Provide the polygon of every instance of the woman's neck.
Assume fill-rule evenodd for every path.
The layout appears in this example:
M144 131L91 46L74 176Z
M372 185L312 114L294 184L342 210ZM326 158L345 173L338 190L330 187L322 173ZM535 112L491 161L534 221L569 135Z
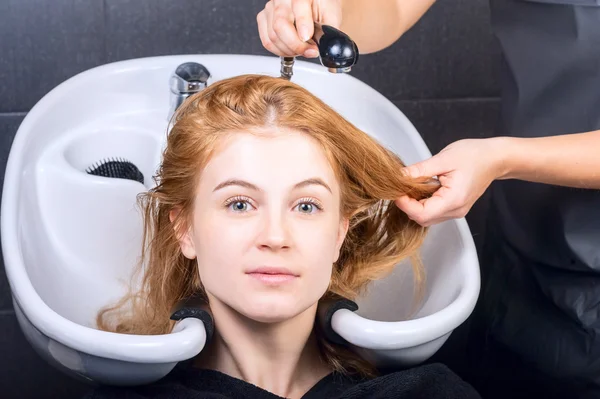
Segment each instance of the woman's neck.
M215 334L210 344L200 354L197 363L200 367L213 369L248 382L277 395L289 398L299 398L321 379L333 370L321 358L317 340L312 333L316 314L316 305L308 309L294 318L281 323L259 323L246 318L224 304L211 302L211 310L215 323Z

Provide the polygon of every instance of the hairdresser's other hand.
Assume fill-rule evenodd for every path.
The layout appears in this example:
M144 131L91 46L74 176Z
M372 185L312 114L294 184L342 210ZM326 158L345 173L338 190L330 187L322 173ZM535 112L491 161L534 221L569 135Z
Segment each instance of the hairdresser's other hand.
M395 201L396 205L408 215L411 219L424 226L430 226L447 220L464 217L476 201L485 191L492 182L503 175L503 169L502 146L497 143L495 138L488 139L468 139L457 141L444 148L441 152L429 159L403 168L402 173L406 173L412 177L430 176L438 176L441 186L431 197L420 201L404 196Z
M307 58L314 58L318 56L317 45L306 43L314 35L314 22L330 25L336 28L340 27L342 15L342 0L272 0L267 2L266 6L257 16L258 29L262 44L268 50L278 56L295 56L302 55Z

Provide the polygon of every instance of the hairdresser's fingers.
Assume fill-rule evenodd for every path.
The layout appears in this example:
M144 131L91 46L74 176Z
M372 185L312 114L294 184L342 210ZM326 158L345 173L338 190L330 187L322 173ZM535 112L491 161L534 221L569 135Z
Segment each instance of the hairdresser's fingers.
M431 219L421 221L424 226L430 226L450 220L459 219L465 217L471 208L472 203L465 204L454 207L450 203L456 203L456 201L449 200L447 201L449 209L436 217L434 215ZM422 201L427 201L426 199Z
M409 219L413 215L419 213L422 209L422 205L417 200L406 195L403 195L394 201L396 206L401 210L408 215Z
M396 206L404 212L410 219L423 226L427 227L434 218L427 215L425 207L426 203L425 201L419 201L413 198L407 196L403 196L395 200Z
M418 219L414 221L425 227L429 227L446 221L451 220L459 219L465 217L470 209L469 205L456 208L450 208L446 211L436 217L435 215L428 218ZM428 201L427 199L423 201Z
M431 222L442 217L451 217L450 212L452 212L455 208L453 201L448 199L451 195L448 188L442 187L434 193L432 197L419 201L416 200L407 196L403 196L394 201L397 207L407 214L408 217L421 225L426 226L430 225Z
M422 208L421 212L415 214L410 218L422 226L428 227L434 224L437 219L450 218L449 213L451 210L447 202L443 197L437 196L432 196L432 197L422 201Z
M277 55L282 56L295 56L296 54L288 47L281 41L278 35L274 30L275 10L277 9L278 14L282 14L286 8L286 4L275 5L273 1L269 1L265 6L267 26L268 38L277 49L278 52ZM291 12L291 8L288 4L287 9L288 19L291 18L293 22L293 16Z
M316 45L307 43L314 35L313 3L313 0L292 0L292 7L295 19L295 23L298 36L305 46L302 52L303 56L307 58L314 58L318 56L318 49Z
M449 220L453 220L462 218L466 216L470 210L470 206L465 206L453 210L438 218L434 218L427 221L422 225L425 227L429 227Z
M257 15L257 22L259 34L260 39L263 46L270 52L281 57L282 55L279 50L271 41L268 36L268 26L266 12L267 11L263 10Z
M275 6L274 12L273 25L273 29L278 38L280 43L290 49L293 53L293 55L301 55L311 47L300 38L296 29L294 26L294 21L297 16L292 8L285 5Z
M270 38L270 31L271 21L273 17L273 1L269 1L265 4L265 8L261 11L257 17L257 22L259 25L259 34L261 38L263 45L268 50L274 54L279 56L283 56L284 54L276 45Z
M452 171L453 167L448 161L446 154L440 153L426 160L418 162L412 165L402 168L401 173L413 178L422 177L429 177L442 175Z
M311 39L314 33L314 24L312 6L313 0L292 0L292 8L298 37L302 42L306 42Z

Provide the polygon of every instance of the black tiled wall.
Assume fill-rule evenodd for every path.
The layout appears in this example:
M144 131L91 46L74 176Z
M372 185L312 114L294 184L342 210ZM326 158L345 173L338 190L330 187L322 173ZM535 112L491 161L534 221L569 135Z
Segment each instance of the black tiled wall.
M84 70L109 62L146 56L193 53L235 53L268 54L261 46L256 27L255 16L264 5L265 0L0 0L0 176L4 177L4 169L12 141L19 125L28 110L44 95L59 83ZM490 29L488 3L483 0L448 0L438 2L404 38L389 48L377 54L363 56L352 74L382 93L397 105L414 124L434 154L452 141L466 137L484 137L492 135L499 108L498 96L499 86L496 70L499 53ZM2 267L0 275L0 398L77 398L86 389L48 366L34 353L24 339L16 323L8 286ZM487 199L484 195L467 217L477 244L481 243Z

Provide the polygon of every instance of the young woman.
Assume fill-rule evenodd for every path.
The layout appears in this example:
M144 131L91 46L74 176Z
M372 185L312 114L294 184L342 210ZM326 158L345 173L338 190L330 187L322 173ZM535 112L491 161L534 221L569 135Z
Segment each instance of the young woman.
M116 306L99 313L99 328L122 333L151 334L169 333L174 323L169 317L179 301L194 295L201 297L214 322L215 332L191 366L178 368L159 383L134 389L105 388L94 392L88 398L116 397L239 398L380 397L477 397L473 390L443 366L429 366L379 377L374 367L345 347L327 340L315 320L320 302L337 298L354 299L373 280L391 271L401 260L412 257L417 285L423 280L417 254L427 230L409 218L392 202L404 194L422 200L438 187L426 179L413 179L397 172L404 166L400 159L300 86L279 78L254 75L221 80L187 100L175 115L155 187L142 197L146 230L143 257L144 271L142 289Z

